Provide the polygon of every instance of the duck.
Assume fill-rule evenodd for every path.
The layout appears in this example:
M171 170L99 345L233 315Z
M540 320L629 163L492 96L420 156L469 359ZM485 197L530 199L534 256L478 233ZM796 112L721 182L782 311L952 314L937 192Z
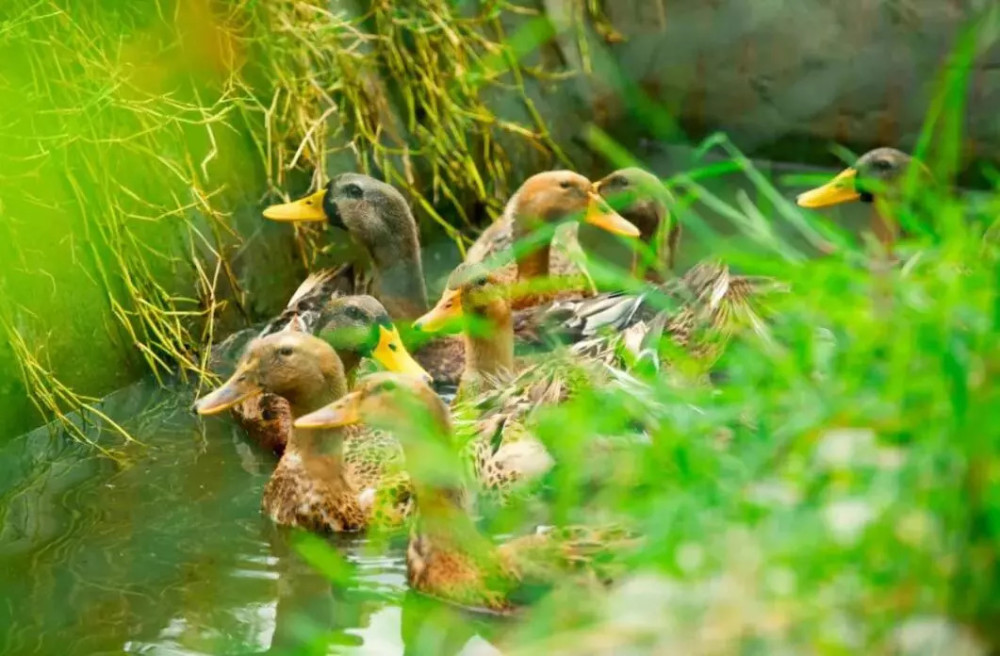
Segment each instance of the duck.
M394 322L409 322L427 311L428 305L417 223L403 195L391 185L364 174L342 173L334 177L318 191L292 202L270 206L263 211L264 218L281 222L323 222L347 232L351 240L365 255L363 262L368 271L362 273L360 263L351 263L353 287L348 285L350 294L370 294L381 302ZM439 385L455 385L462 370L462 341L456 338L445 336L414 347L413 356L434 378ZM323 281L292 297L283 315L297 314L300 306L324 306L331 296L342 292L344 273L327 270L315 275Z
M370 358L388 370L418 376L430 376L406 349L384 306L371 295L330 296L320 293L325 302L321 305L313 301L317 300L316 288L322 291L332 278L325 271L310 276L300 287L284 312L264 327L258 335L257 339L284 332L303 332L319 336L335 348L349 382L363 359ZM279 457L287 442L291 427L288 403L279 394L263 393L243 400L231 407L231 414L251 439Z
M295 426L294 422L285 448L264 490L261 511L278 525L296 527L319 533L356 532L372 526L393 527L403 522L410 512L411 495L406 475L401 473L402 453L399 443L383 432L366 427L312 429ZM216 415L247 399L267 393L280 397L287 403L289 415L293 421L344 397L348 391L344 366L334 349L323 339L301 331L282 331L251 341L231 378L195 403L196 412L203 416Z
M902 235L897 221L890 215L884 202L879 201L898 202L902 192L902 185L910 170L916 169L916 173L924 182L930 182L932 178L930 171L922 162L897 149L889 147L880 147L864 153L853 166L846 168L825 184L798 195L796 201L801 208L816 209L854 202L866 203L872 206L870 229L884 253L890 254L894 244Z
M466 608L508 615L532 600L530 595L572 576L581 583L608 584L608 564L638 540L620 527L566 527L519 537L498 545L481 533L469 511L470 503L448 407L424 380L381 371L360 380L354 391L334 403L295 420L296 428L332 430L362 424L374 426L390 431L401 441L413 486L415 507L406 557L408 583L414 591Z
M515 334L513 328L513 313L507 297L506 286L497 272L482 264L465 262L454 269L447 280L444 292L436 305L414 322L414 328L425 333L435 333L455 322L461 322L465 355L456 398L470 395L473 387L490 379L498 379L514 371Z
M426 311L427 302L417 224L404 197L395 187L366 175L355 173L343 173L335 176L320 190L295 201L269 206L263 212L264 218L281 222L324 222L346 231L371 259L370 293L380 300L394 320L412 319Z
M472 264L488 264L495 269L501 281L508 284L518 281L525 285L524 293L512 297L514 310L546 303L555 298L587 294L589 287L566 247L553 249L553 236L557 225L574 217L608 234L634 238L640 235L639 229L610 208L587 178L570 170L556 170L539 173L529 177L511 197L500 217L482 233L469 249L464 262ZM552 285L538 285L547 279Z
M656 175L639 167L627 167L612 172L594 184L594 188L626 220L639 229L638 242L642 247L628 241L608 239L605 231L588 223L581 223L577 229L577 240L589 264L596 260L612 268L612 280L607 284L597 286L605 290L620 288L620 280L625 276L657 283L663 282L674 269L677 249L681 233L680 223L671 214L670 209L675 203L673 196ZM597 272L589 272L592 279L599 279Z
M599 188L622 215L636 222L659 248L654 249L662 266L653 267L646 277L648 282L635 291L609 291L588 297L562 299L515 316L515 330L523 341L550 346L565 344L576 357L619 367L629 366L645 361L658 368L663 359L662 350L673 348L691 356L699 368L711 366L734 331L741 325L749 325L754 332L767 337L767 327L760 315L757 301L768 294L786 289L784 285L769 276L734 275L725 263L709 260L699 262L679 276L673 274L681 233L679 225L668 221L671 196L655 176L641 169L632 168L610 174L599 182Z
M524 388L515 396L494 397L491 393L500 388L509 389L509 384L519 377L518 373L531 366L533 360L522 357L515 359L515 336L513 328L513 314L508 298L507 287L495 271L482 264L462 263L449 276L444 294L436 306L415 322L415 328L432 333L455 321L462 321L466 355L462 377L451 405L468 429L463 431L463 452L481 492L493 492L500 503L504 503L510 490L521 482L538 478L550 469L554 462L545 447L526 430L521 420L526 413L524 404L518 402L530 396L534 389Z
M449 277L447 288L438 304L414 324L422 330L434 331L454 321L462 320L466 357L465 370L451 405L465 462L477 487L477 494L500 506L507 505L513 495L531 495L533 483L542 479L557 463L535 435L530 423L536 409L566 402L582 382L599 385L611 381L604 368L582 356L558 352L516 354L514 324L516 320L509 301L508 288L496 271L483 264L462 263Z

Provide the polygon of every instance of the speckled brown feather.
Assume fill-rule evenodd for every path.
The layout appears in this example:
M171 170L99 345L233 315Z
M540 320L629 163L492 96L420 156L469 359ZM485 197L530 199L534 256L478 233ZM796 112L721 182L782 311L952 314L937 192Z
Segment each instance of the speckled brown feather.
M457 385L461 377L465 364L465 344L460 336L445 336L431 341L427 343L413 353L413 357L431 376L437 385Z
M489 545L479 536L462 536L430 535L414 529L407 551L407 575L410 586L417 591L466 607L507 613L519 606L518 592L527 583L534 589L553 585L570 576L577 586L598 587L609 585L622 573L619 555L635 547L639 540L620 527L594 527L570 526L513 539L497 546Z
M275 523L321 533L361 531L367 526L367 518L358 501L358 492L347 480L343 463L337 458L312 454L306 459L293 450L286 450L265 488L262 501L262 511Z
M292 429L292 419L289 404L284 398L273 394L263 394L238 403L232 410L232 415L236 421L247 433L249 437L263 448L279 456L283 453Z
M491 546L484 548L484 555L477 559L445 537L432 538L414 531L408 546L406 559L408 584L416 591L470 608L485 609L502 613L513 611L513 606L508 599L508 591L517 584L517 575Z
M402 450L397 441L386 433L361 426L343 428L343 453L341 457L285 452L265 489L262 505L265 513L277 523L319 532L348 532L361 530L373 525L383 529L398 526L411 514L413 503L409 479L402 470L403 459ZM366 489L372 492L370 505L363 504L360 500Z

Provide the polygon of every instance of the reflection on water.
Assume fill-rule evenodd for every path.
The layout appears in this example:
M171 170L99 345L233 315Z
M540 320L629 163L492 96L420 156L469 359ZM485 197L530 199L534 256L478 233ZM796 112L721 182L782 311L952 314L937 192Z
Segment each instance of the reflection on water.
M132 464L123 468L66 439L42 430L4 441L0 456L0 654L104 654L337 653L352 654L447 653L482 654L497 653L482 637L492 630L483 622L405 593L405 540L375 548L362 538L337 539L330 542L352 567L336 584L315 572L290 546L288 537L259 515L260 496L274 459L250 446L231 422L223 419L200 421L190 412L191 392L162 391L151 384L139 384L109 398L105 409L146 442L127 449Z

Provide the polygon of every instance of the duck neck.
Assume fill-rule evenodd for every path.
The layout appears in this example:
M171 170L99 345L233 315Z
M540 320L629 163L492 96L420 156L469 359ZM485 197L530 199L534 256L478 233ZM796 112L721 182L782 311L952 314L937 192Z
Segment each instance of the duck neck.
M375 270L375 278L376 294L385 306L392 319L414 319L426 312L429 306L425 286L421 258L416 240L407 240L406 248L401 249L397 246L386 248L376 248L372 253Z
M898 235L898 227L895 219L891 214L889 208L885 202L876 199L871 205L870 229L882 248L882 253L887 256L891 255L893 247Z
M345 349L335 349L342 362L346 379L350 383L353 379L354 375L361 359L360 354L353 350Z
M299 393L285 396L290 406L290 410L293 420L315 411L337 400L347 393L346 380L342 369L326 376L323 382ZM340 429L305 430L300 429L293 429L288 441L287 449L303 455L323 455L339 457L343 441L343 435Z
M467 330L464 335L466 350L466 358L465 373L473 375L496 375L504 371L512 371L514 364L514 336L512 315L508 304L502 300L495 300L487 309L485 315L490 324L489 334L479 335Z
M551 237L539 243L533 235L536 226L526 224L523 220L514 219L513 232L514 246L519 249L526 248L524 244L525 240L530 239L534 243L516 255L516 262L519 280L527 280L548 276L550 269Z
M438 440L445 447L435 454L434 461L425 463L419 457L428 455L426 450L414 455L416 459L410 458L416 466L413 481L418 508L418 514L415 530L426 537L449 538L456 535L475 535L475 525L468 512L468 493L464 474L465 470L455 444L449 410L436 396L428 407L430 417L426 423L434 433L432 438ZM426 463L427 469L420 469Z
M344 437L344 429L293 429L288 441L286 451L295 453L304 458L315 458L319 457L328 460L330 465L334 466L338 470L342 469L342 456Z
M431 538L438 542L443 541L451 543L470 536L480 537L474 522L467 509L467 493L462 485L448 486L439 485L431 486L416 485L415 492L419 506L414 527L415 533L426 539Z

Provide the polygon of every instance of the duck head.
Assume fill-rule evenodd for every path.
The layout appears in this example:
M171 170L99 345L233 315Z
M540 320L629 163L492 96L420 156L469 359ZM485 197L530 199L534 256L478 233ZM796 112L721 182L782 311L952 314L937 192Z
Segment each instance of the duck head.
M417 320L414 325L421 330L429 332L439 331L448 324L462 320L479 318L494 323L508 321L510 317L510 309L507 297L507 287L483 264L463 263L456 268L449 277L445 290L437 305Z
M919 161L896 149L884 147L872 150L861 156L853 167L845 169L824 185L803 193L797 197L797 205L807 208L820 208L852 202L862 202L873 206L871 230L884 247L890 248L898 233L898 227L883 205L879 201L897 202L902 192L902 184L912 166L916 166L920 176L929 182L933 179L929 170Z
M612 172L594 184L594 187L620 215L639 229L640 239L649 242L669 213L668 204L672 196L657 176L638 167L629 167Z
M336 297L330 301L324 311L325 322L318 333L319 337L335 348L345 362L345 367L350 371L360 358L371 357L389 371L421 378L430 383L431 377L413 358L404 345L384 306L374 297L367 295ZM347 363L348 358L355 361Z
M508 210L513 216L516 226L530 229L544 223L558 223L574 216L613 234L635 237L640 234L638 229L610 208L587 178L571 171L561 170L540 173L528 178L514 195L509 203Z
M680 225L671 219L669 208L673 201L672 195L656 175L637 167L629 167L614 171L593 185L616 211L640 231L639 239L651 247L653 256L668 268L672 268L680 235ZM587 251L588 244L582 244ZM581 236L581 243L586 239Z
M427 299L424 287L417 224L404 197L392 186L366 175L354 173L343 173L332 178L327 185L315 193L293 202L269 207L263 213L266 218L277 221L326 221L333 226L347 231L355 242L361 245L370 256L374 264L379 295L394 318L413 318L427 309Z
M346 393L346 382L342 363L333 348L323 340L304 332L284 331L255 340L248 346L233 375L221 386L196 402L195 408L199 415L213 415L225 411L240 402L263 393L271 393L288 400L293 417L305 414Z
M930 175L925 166L910 156L896 149L884 147L872 150L861 156L853 167L845 169L824 185L803 193L797 197L797 205L807 208L821 208L855 201L871 203L878 197L891 197L897 195L900 185L911 165L919 166L921 173Z
M298 429L332 429L361 424L388 431L399 439L405 451L408 470L421 487L425 484L445 483L449 486L461 479L461 467L452 438L450 414L443 400L423 381L414 377L386 372L380 372L360 379L351 393L328 405L296 420L294 426Z
M575 218L613 234L635 237L641 233L638 229L610 208L587 178L571 171L561 170L539 173L527 179L509 201L504 213L511 218L513 237L518 244L516 257L519 277L523 279L548 275L549 246L552 232L539 230L547 225L551 226Z

